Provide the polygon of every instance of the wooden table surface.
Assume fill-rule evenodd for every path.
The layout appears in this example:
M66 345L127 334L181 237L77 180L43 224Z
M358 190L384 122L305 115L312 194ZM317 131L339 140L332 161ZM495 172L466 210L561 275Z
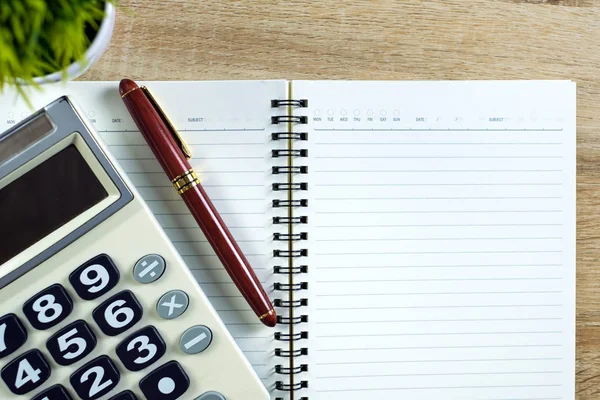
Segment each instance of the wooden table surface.
M335 1L281 0L119 0L120 5L115 33L111 46L100 61L80 79L117 80L124 76L145 80L276 79L349 79L416 80L499 79L572 79L578 84L577 287L577 400L597 400L600 396L600 188L600 0L339 0Z

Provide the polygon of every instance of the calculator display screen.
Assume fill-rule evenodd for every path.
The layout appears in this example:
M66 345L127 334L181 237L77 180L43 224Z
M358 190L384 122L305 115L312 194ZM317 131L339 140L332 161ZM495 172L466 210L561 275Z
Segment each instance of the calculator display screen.
M5 262L87 210L107 197L108 193L74 145L70 145L6 186L0 189L0 265Z

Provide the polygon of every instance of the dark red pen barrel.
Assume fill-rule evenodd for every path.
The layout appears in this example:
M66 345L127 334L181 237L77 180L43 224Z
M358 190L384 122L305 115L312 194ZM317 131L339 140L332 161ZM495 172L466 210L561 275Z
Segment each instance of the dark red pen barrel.
M191 213L229 275L238 289L256 314L265 325L272 327L277 324L277 316L267 295L246 258L206 193L191 171L191 167L179 145L175 140L173 133L161 116L142 88L138 87L133 81L124 78L120 83L119 89L124 103L136 124L167 176L174 184L173 190L178 190Z
M249 301L250 306L259 317L273 309L269 299L249 263L204 190L201 185L196 185L182 194L181 196L191 212L221 262L238 288Z

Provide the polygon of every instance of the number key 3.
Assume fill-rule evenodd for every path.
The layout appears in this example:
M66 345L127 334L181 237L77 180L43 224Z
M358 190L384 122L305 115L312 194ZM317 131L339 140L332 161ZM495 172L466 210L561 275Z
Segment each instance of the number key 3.
M52 327L64 320L73 310L73 303L71 298L61 284L54 284L39 293L25 303L23 307L23 312L33 327L39 330L44 330Z
M58 364L65 366L70 365L82 359L90 353L95 347L97 342L96 337L86 322L82 320L78 320L65 327L55 334L47 341L46 345L51 355Z
M166 344L156 329L152 326L148 326L130 335L116 347L116 354L127 369L131 371L139 371L149 366L162 357L166 351Z

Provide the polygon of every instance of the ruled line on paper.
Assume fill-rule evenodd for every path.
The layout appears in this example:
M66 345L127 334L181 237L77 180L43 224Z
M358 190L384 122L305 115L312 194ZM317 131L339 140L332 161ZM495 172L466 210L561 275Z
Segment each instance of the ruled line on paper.
M326 146L347 146L358 145L362 146L367 145L367 146L376 145L386 146L401 145L405 146L420 145L432 146L441 145L445 146L447 145L451 146L458 145L500 145L498 146L507 145L535 145L539 146L548 145L562 145L562 142L436 142L433 141L429 142L344 142L316 142L315 145Z
M379 292L377 293L358 293L336 294L316 294L315 297L336 297L359 296L404 296L427 295L454 295L458 296L471 295L479 295L502 294L557 294L563 292L559 290L557 291L499 291L491 292L493 291L485 292L406 292L384 293Z
M495 385L467 386L434 386L412 387L381 388L379 387L359 388L345 389L317 389L316 392L345 392L368 391L385 391L408 390L434 390L445 389L443 390L452 389L478 389L487 388L491 389L506 388L522 388L561 387L563 384L541 384L537 385Z
M550 344L546 345L534 344L529 345L489 345L467 346L428 346L384 347L373 347L351 348L319 349L318 347L315 351L325 352L348 351L358 351L381 350L403 350L426 349L477 349L500 348L520 348L553 347L562 347L562 344Z
M528 265L520 264L509 265L505 264L497 265L492 264L488 265L472 265L467 264L463 265L416 265L410 266L406 265L374 266L360 266L346 265L342 267L336 267L318 266L319 269L343 269L347 268L354 269L389 268L497 268L516 267L520 268L531 267L561 267L563 264L526 264Z
M541 133L550 132L563 132L564 128L535 128L511 129L507 128L503 129L485 128L468 128L463 129L457 128L426 128L422 129L416 128L399 128L379 129L375 128L367 129L352 128L348 129L342 128L313 128L314 131L331 132L342 132L346 131L353 132L424 132L467 132L471 133L476 132L543 132Z
M359 310L392 310L415 309L436 309L459 308L519 308L530 307L534 308L541 307L562 307L564 304L511 304L509 305L448 305L426 306L369 306L347 307L324 307L326 308L317 307L316 310L323 311Z
M352 338L361 337L384 337L389 336L393 337L398 336L435 336L458 335L493 335L538 334L561 334L564 332L560 330L558 331L526 331L488 332L484 331L472 332L434 332L412 333L389 333L361 334L345 334L325 335L321 334L315 336L321 338L339 338L348 337Z
M428 376L468 376L491 375L523 375L546 374L559 374L564 372L561 370L552 370L548 371L509 371L487 372L468 372L446 373L434 373L400 374L368 374L344 375L338 376L334 375L330 376L325 375L317 376L316 379L332 379L355 378L369 378L392 377L405 377Z
M540 357L538 358L508 358L504 359L500 358L496 359L449 359L450 360L442 359L438 359L430 360L426 359L406 360L375 361L348 361L338 362L316 363L316 365L340 365L363 364L380 364L421 363L421 362L425 363L458 362L482 362L505 361L515 362L516 361L557 361L562 359L559 357Z
M363 324L386 323L420 323L427 322L425 323L434 322L497 322L520 321L547 321L562 320L562 318L557 318L549 317L547 318L494 318L496 319L489 318L475 319L477 318L469 319L439 319L401 320L355 320L333 321L316 321L315 324L327 325L330 324L358 324L365 323Z
M320 156L316 155L314 159L563 159L563 156L554 155L546 156L354 156L336 155Z

